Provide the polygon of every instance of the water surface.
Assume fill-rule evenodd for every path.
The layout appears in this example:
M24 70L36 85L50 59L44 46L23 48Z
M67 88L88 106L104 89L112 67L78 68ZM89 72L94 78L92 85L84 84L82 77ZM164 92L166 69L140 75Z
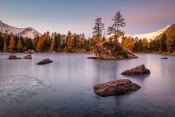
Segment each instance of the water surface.
M20 59L22 60L7 60L9 54L0 54L0 116L48 116L100 116L152 116L175 116L175 84L174 86L175 78L175 56L166 55L169 58L166 60L160 58L165 56L165 55L143 54L138 54L139 59L119 60L98 60L88 59L86 58L96 56L93 54L32 54L32 60ZM141 89L133 92L129 92L123 95L104 97L100 97L93 93L93 86L118 79L130 79L131 81L140 85ZM140 65L143 64L151 71L151 75L129 76L120 75L123 71ZM53 63L42 65L36 65L41 59L48 58L54 61ZM26 54L15 54L19 57L24 57Z

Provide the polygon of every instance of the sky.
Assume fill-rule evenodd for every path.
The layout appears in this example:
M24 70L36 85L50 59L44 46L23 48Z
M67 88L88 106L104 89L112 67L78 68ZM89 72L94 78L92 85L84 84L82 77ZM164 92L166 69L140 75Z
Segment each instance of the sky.
M63 34L67 34L69 32L79 34L84 33L87 38L93 36L93 29L92 29L95 25L95 18L102 18L102 22L105 23L105 35L107 35L107 28L113 24L112 20L115 14L119 11L125 20L126 26L119 29L130 35L148 33L161 29L167 26L167 25L171 25L175 23L175 0L0 0L0 20L5 23L15 27L20 28L32 27L42 34L45 32L49 31L50 33L55 32Z

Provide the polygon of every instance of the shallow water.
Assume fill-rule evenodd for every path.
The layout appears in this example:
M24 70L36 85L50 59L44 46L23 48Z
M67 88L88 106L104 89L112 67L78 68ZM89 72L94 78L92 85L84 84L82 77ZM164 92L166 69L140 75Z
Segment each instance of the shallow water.
M119 60L98 60L88 59L86 58L96 56L93 54L32 54L32 60L27 60L23 59L19 60L8 60L8 54L0 54L0 116L48 116L100 116L98 117L105 116L175 116L175 84L174 86L175 78L175 56L166 55L169 58L166 60L160 58L165 56L165 55L143 54L138 54L139 59ZM130 79L131 81L140 85L141 89L133 92L129 92L123 95L104 97L100 97L93 93L93 86L118 79ZM151 75L133 76L125 76L120 74L125 70L130 69L140 64L144 64L151 71ZM42 65L36 65L41 59L48 58L54 61L53 63ZM26 54L15 54L19 57L24 57Z

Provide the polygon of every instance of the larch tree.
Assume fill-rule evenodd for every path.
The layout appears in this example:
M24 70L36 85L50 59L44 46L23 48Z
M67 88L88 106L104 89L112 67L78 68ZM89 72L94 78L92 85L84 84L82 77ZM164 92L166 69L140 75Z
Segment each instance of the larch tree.
M121 46L124 47L125 47L127 37L126 36L122 36Z
M102 30L104 30L105 25L106 24L102 23L101 18L97 18L95 21L95 27L91 29L95 30L93 32L95 37L97 37L97 43L99 43L99 40L102 33Z
M36 51L38 51L38 52L42 50L43 44L43 37L39 37L39 42L38 40Z
M54 50L54 40L52 36L51 39L51 45L50 49L53 50Z
M4 43L3 52L6 52L7 50L7 45L5 41Z
M118 41L118 37L122 36L123 34L124 36L124 32L119 29L119 27L124 27L125 25L124 18L122 18L122 14L121 16L120 12L121 11L117 12L112 20L114 21L113 25L110 27L108 27L108 34L114 33L114 51L116 48L116 44Z
M72 48L72 38L70 30L68 33L67 44L67 48L68 50Z
M131 50L132 51L134 47L134 44L131 38L129 37L128 36L125 46L125 48Z
M33 45L35 49L36 49L39 38L39 35L37 34L34 40L34 44Z
M142 41L142 45L144 52L146 50L146 46L147 40L145 37Z
M19 38L17 46L17 50L20 51L22 47L22 44L20 38Z
M11 37L9 45L9 49L12 50L15 48L15 43L13 34L11 34Z

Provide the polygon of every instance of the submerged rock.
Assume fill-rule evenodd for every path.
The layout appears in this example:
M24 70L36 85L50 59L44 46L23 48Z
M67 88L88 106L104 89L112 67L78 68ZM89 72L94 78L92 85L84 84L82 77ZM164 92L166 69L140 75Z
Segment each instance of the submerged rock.
M27 56L23 57L23 59L32 59L31 55L25 55Z
M140 65L136 67L129 70L127 70L121 73L123 75L137 75L150 74L150 70L145 68L146 67L142 64L143 65Z
M9 55L9 58L7 59L23 59L19 57L17 57L14 55Z
M128 91L133 91L138 89L141 88L140 86L134 83L133 83L128 79L119 79L121 80L117 80L109 82L102 84L96 85L98 86L92 87L94 88L94 92L98 95L103 96L109 96L113 95L120 94L124 93Z
M53 61L47 58L45 59L44 59L37 63L38 65L43 64L45 64L53 62Z
M114 45L112 43L106 42L102 42L104 43L97 44L95 45L93 49L94 49L94 52L97 58L100 59L110 60L121 59L134 58L138 58L138 56L134 55L131 51L122 47L118 45L117 46L114 51L113 49Z
M169 59L166 57L162 57L164 58L160 58L163 59Z

